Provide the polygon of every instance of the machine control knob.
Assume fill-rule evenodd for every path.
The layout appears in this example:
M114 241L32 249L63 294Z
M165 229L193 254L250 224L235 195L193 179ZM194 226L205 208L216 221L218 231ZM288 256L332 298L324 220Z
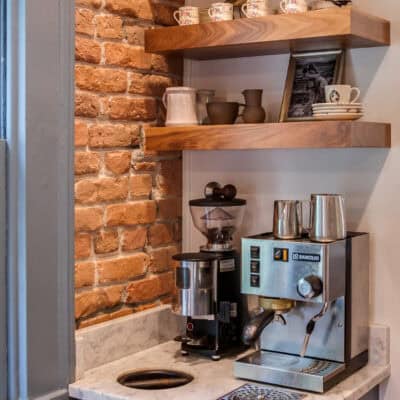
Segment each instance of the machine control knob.
M297 290L300 296L301 296L306 299L310 299L314 298L318 296L322 293L323 285L321 280L318 276L312 275L310 275L299 280L299 281L297 285Z

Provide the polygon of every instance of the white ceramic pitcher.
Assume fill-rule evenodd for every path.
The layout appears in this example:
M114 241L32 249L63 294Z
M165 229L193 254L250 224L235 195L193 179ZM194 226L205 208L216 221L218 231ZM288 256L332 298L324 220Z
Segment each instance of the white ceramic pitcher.
M166 126L198 125L198 120L196 110L196 89L188 87L171 87L166 89L163 98L163 103L167 111L166 122Z

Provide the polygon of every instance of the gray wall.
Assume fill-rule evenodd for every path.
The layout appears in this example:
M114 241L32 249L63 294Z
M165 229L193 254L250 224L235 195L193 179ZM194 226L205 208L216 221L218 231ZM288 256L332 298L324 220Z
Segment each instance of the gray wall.
M9 365L9 400L20 399L55 399L68 397L67 390L74 369L73 274L73 127L74 0L8 0L7 33L7 134L8 148L8 263Z

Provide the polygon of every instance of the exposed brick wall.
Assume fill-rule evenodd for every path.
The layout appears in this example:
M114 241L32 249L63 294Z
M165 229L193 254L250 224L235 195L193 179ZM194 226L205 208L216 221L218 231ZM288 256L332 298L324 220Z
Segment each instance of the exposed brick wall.
M155 123L161 119L160 99L166 87L182 83L182 60L144 53L144 30L152 26L173 24L172 11L184 1L144 0L76 0L76 52L75 199L75 252L76 302L75 317L79 328L170 302L173 289L172 255L180 250L182 179L180 154L157 154L145 157L140 147L142 124Z

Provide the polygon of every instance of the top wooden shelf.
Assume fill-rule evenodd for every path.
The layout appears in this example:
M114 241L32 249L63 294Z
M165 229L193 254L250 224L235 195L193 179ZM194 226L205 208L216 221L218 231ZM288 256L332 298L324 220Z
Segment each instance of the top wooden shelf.
M367 14L352 7L344 7L313 11L299 14L277 15L249 19L245 18L229 21L204 23L199 25L179 26L147 30L145 34L145 48L148 53L169 54L183 54L186 58L199 59L210 59L253 56L293 52L345 48L356 48L386 46L390 45L390 22L386 20Z

